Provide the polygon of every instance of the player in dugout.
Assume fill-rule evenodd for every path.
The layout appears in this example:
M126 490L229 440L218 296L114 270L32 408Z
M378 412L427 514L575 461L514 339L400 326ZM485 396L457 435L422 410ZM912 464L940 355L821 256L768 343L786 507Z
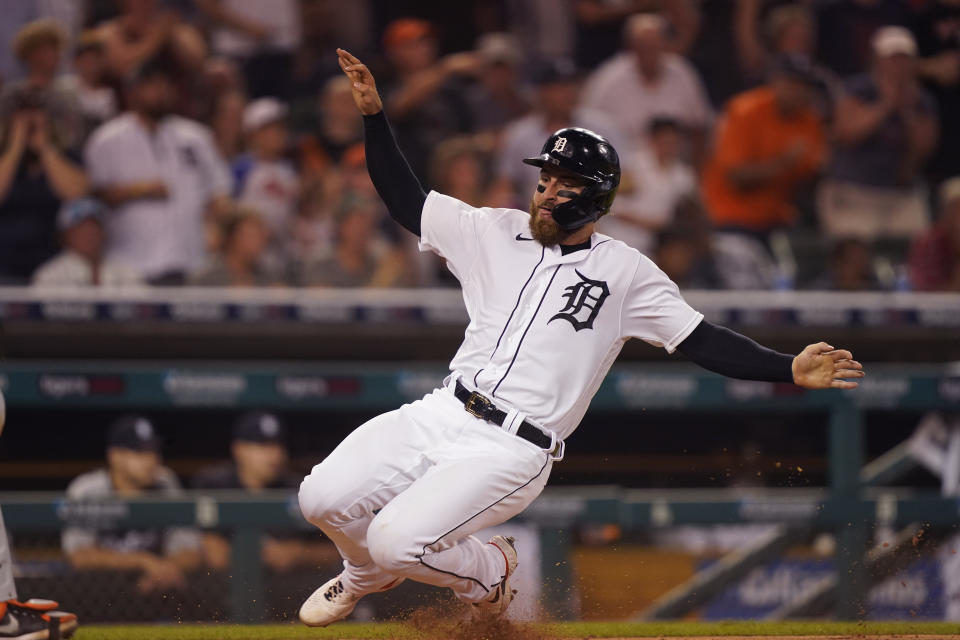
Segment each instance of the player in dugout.
M734 378L791 383L810 389L853 389L864 372L850 352L822 342L808 346L797 356L775 352L742 335L709 322L685 302L674 283L644 254L594 230L597 219L609 212L620 180L619 155L604 137L582 128L564 128L550 135L539 154L523 160L541 170L528 212L501 208L477 208L436 192L425 193L395 142L370 70L348 51L338 50L340 67L351 80L355 102L363 117L368 171L392 218L420 238L419 249L439 254L460 282L470 321L443 385L420 400L374 418L354 431L302 481L299 497L303 515L334 541L344 559L343 572L318 588L303 604L298 615L306 625L324 626L347 617L363 595L393 588L406 578L450 589L481 618L504 614L514 595L509 582L518 562L512 540L497 535L486 543L471 535L519 514L541 493L554 462L563 458L565 438L575 430L624 343L632 337L681 353L702 367Z
M1 511L0 513L0 639L9 640L50 640L58 638L69 638L77 628L78 622L76 615L58 610L59 606L57 602L47 599L31 599L19 601L13 575L12 556ZM0 435L4 429L6 412L3 394L0 391Z
M231 444L231 461L201 470L193 480L192 487L200 491L221 490L242 490L254 493L266 490L289 490L298 488L302 477L288 468L287 428L277 415L260 411L253 411L241 415L234 423ZM306 539L303 532L269 531L262 544L262 559L265 565L275 571L285 571L298 566L314 566L327 565L337 562L336 551L329 542ZM203 532L203 551L206 565L215 569L229 569L231 556L231 544L226 532L210 530Z

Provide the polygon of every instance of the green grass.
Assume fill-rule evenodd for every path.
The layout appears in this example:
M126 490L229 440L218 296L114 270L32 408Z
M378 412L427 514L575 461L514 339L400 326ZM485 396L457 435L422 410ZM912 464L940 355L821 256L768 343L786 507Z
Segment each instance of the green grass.
M960 637L960 623L871 622L867 623L820 622L745 622L734 621L715 623L685 622L639 623L619 622L561 623L536 626L542 632L559 638L620 637L723 636L750 636L829 635L859 637L882 635L925 635L943 637L954 635ZM326 629L311 629L295 624L273 625L186 624L176 625L98 626L81 626L73 640L263 640L340 639L346 638L370 640L400 638L414 639L424 636L400 624L371 624L341 623Z

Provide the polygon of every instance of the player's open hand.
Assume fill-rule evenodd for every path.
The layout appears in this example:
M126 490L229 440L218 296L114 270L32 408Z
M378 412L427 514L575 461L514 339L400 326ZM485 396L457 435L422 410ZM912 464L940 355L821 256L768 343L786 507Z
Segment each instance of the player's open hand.
M354 100L358 108L363 115L372 115L380 112L383 107L382 102L376 87L374 77L365 64L345 50L338 48L337 52L339 65L350 80Z
M792 365L792 371L795 384L808 389L824 389L828 388L847 389L857 388L858 383L848 379L855 378L861 378L865 375L861 363L853 360L851 352L841 349L837 349L823 342L809 345L798 355L794 359Z

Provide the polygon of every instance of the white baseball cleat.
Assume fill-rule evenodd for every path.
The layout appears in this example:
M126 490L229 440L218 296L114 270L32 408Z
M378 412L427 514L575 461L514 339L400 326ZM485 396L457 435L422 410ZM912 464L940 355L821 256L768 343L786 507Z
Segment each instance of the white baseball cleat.
M304 602L299 611L299 618L306 625L316 627L324 627L347 617L354 609L361 596L347 593L341 581L341 577L339 574L320 587Z
M518 556L514 546L515 541L513 537L498 536L493 537L488 543L498 549L504 556L506 568L504 577L486 600L478 603L473 603L475 617L497 617L503 615L509 606L517 591L510 588L510 580L518 564Z
M302 605L299 612L299 618L305 625L313 627L324 627L344 619L350 615L362 596L348 593L342 583L340 574L317 589ZM404 578L398 578L378 591L387 591L397 586L404 581Z

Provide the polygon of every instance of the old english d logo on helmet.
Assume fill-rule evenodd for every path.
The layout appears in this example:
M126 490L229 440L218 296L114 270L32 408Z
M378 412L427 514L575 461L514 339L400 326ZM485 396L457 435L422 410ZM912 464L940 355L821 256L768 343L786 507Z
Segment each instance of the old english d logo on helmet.
M576 174L587 182L585 189L578 195L572 195L569 201L556 206L553 211L553 219L564 230L571 231L579 228L608 212L613 201L620 181L620 170L618 154L607 139L591 131L580 128L565 128L557 131L548 138L542 148L540 155L524 159L524 163L539 167L547 165L554 166Z

